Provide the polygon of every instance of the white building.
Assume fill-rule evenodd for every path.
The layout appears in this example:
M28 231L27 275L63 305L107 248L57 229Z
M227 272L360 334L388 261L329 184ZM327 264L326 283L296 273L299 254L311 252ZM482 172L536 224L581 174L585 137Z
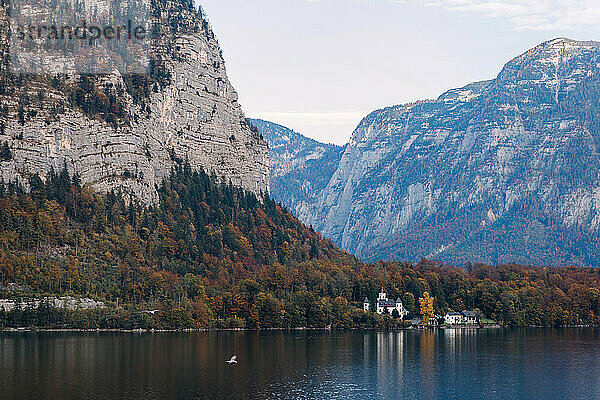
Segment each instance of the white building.
M464 324L464 317L461 313L455 312L450 312L445 315L444 320L445 324L452 325L457 325Z
M378 297L376 305L376 312L381 315L387 312L391 315L393 315L394 310L397 310L399 315L402 320L408 315L408 311L404 307L402 302L399 297L396 301L392 300L389 300L386 293L382 289ZM363 308L366 312L370 310L370 301L366 297L363 303Z
M473 311L464 311L461 313L455 312L451 312L447 313L444 319L445 324L452 325L476 325L480 323L480 315Z
M370 302L368 298L365 298L363 302L363 310L366 311L370 311Z
M465 323L469 325L478 325L480 322L480 316L477 312L473 311L464 311L462 312L463 318Z

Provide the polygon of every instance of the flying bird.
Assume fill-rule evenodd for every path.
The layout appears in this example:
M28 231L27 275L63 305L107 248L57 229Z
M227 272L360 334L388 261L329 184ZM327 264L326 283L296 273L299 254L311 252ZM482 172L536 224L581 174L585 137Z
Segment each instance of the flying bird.
M237 356L235 355L233 355L230 360L229 360L225 362L231 365L231 364L235 364L239 363L237 361Z

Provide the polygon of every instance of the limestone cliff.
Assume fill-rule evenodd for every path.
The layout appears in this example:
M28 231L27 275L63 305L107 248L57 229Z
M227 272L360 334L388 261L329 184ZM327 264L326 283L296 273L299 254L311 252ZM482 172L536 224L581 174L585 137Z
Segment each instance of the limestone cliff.
M4 157L0 167L2 178L6 181L18 180L25 182L34 172L42 175L65 164L71 172L78 173L82 180L101 192L120 190L148 203L156 202L157 198L155 187L171 170L173 163L188 160L192 167L202 168L256 193L269 191L269 172L268 149L265 141L246 121L238 101L238 95L228 80L221 50L204 16L190 2L173 0L157 0L152 3L152 21L161 31L152 44L153 69L148 76L127 76L116 72L106 75L14 76L4 63L0 88L0 142L8 144L12 157ZM6 42L2 53L6 55Z
M262 120L254 119L250 122L258 128L269 144L271 180L270 184L272 197L288 207L294 215L304 221L308 218L319 195L329 182L338 165L344 151L343 147L330 144L324 144L306 137L283 126Z
M373 112L359 124L326 187L315 195L303 222L312 225L343 248L366 259L418 260L423 257L459 264L467 262L514 262L542 265L600 265L600 47L599 43L557 39L542 44L509 62L495 79L449 91L437 99L390 107Z

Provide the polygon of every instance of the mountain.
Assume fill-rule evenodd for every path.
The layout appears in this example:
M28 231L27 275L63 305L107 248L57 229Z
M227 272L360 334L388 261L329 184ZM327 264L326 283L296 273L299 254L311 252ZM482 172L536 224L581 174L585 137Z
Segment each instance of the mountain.
M332 177L321 192L312 194L308 215L301 214L303 220L345 249L365 259L392 259L417 260L423 257L458 264L473 262L499 263L508 262L542 265L566 264L600 266L600 158L598 152L600 144L600 43L557 39L542 44L507 63L495 79L451 90L435 99L380 109L364 118L354 132Z
M202 168L255 193L269 192L268 147L256 131L251 130L238 103L238 96L227 77L221 49L206 19L190 0L158 0L152 1L151 24L156 35L151 44L150 53L151 70L148 75L122 74L116 71L101 75L78 74L73 71L52 75L12 75L7 56L0 68L0 142L9 147L0 167L1 178L6 182L17 180L26 183L31 175L38 174L44 178L51 169L58 170L65 164L70 173L77 173L81 180L101 192L116 190L132 195L148 204L158 202L157 187L170 172L174 164L187 160L194 169ZM97 5L88 2L83 10L106 6L101 1ZM6 8L1 8L0 17L6 23ZM6 55L9 46L4 42L0 50Z
M338 166L344 151L343 147L330 144L324 144L306 137L283 126L263 120L253 119L249 122L260 131L269 145L271 179L270 184L273 198L287 206L293 214L301 219L307 219L312 205L316 203L318 194L326 187Z
M64 169L51 173L43 180L35 175L29 183L30 191L25 191L18 185L0 183L0 297L62 296L66 294L101 299L110 307L98 312L85 313L79 309L73 313L58 309L32 310L23 306L9 318L0 306L0 330L5 326L63 326L116 328L151 327L175 328L190 327L238 327L246 323L253 327L272 326L274 320L305 326L304 307L308 318L315 314L313 307L325 308L332 302L345 313L350 311L347 301L332 301L342 292L352 295L352 275L358 272L363 264L304 225L267 196L261 197L230 184L226 184L201 170L195 171L186 162L173 168L172 173L156 188L160 200L151 207L127 201L116 193L101 194L84 185ZM150 318L141 310L165 310ZM284 299L289 302L286 313L282 312ZM35 316L42 312L48 313L41 320ZM12 293L11 286L19 287L19 293Z
M257 198L254 194L218 180L183 163L157 188L159 202L150 208L126 201L115 193L100 194L85 186L65 169L51 173L43 180L34 175L27 192L17 185L0 183L0 297L10 299L0 303L0 328L103 329L270 328L372 328L382 329L406 326L403 321L362 311L362 300L367 297L374 301L383 284L392 299L400 297L412 316L419 315L419 301L427 291L433 298L435 310L440 313L472 307L506 326L564 326L600 324L600 281L597 269L527 267L515 265L484 266L476 265L468 269L445 266L427 260L416 265L395 262L366 265L336 247L267 197ZM103 304L103 308L89 308L98 302L87 300L74 309L57 308L51 298L93 298Z

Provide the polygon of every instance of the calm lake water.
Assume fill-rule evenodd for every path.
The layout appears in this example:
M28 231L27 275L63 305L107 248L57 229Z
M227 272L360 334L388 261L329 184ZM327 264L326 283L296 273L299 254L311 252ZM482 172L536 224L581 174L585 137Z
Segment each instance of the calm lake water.
M595 329L523 329L513 330L491 329L487 330L466 330L408 331L390 333L362 332L260 332L164 334L86 333L0 333L0 399L9 399L288 399L600 399L600 331ZM227 366L224 361L234 354L238 355L239 365Z

